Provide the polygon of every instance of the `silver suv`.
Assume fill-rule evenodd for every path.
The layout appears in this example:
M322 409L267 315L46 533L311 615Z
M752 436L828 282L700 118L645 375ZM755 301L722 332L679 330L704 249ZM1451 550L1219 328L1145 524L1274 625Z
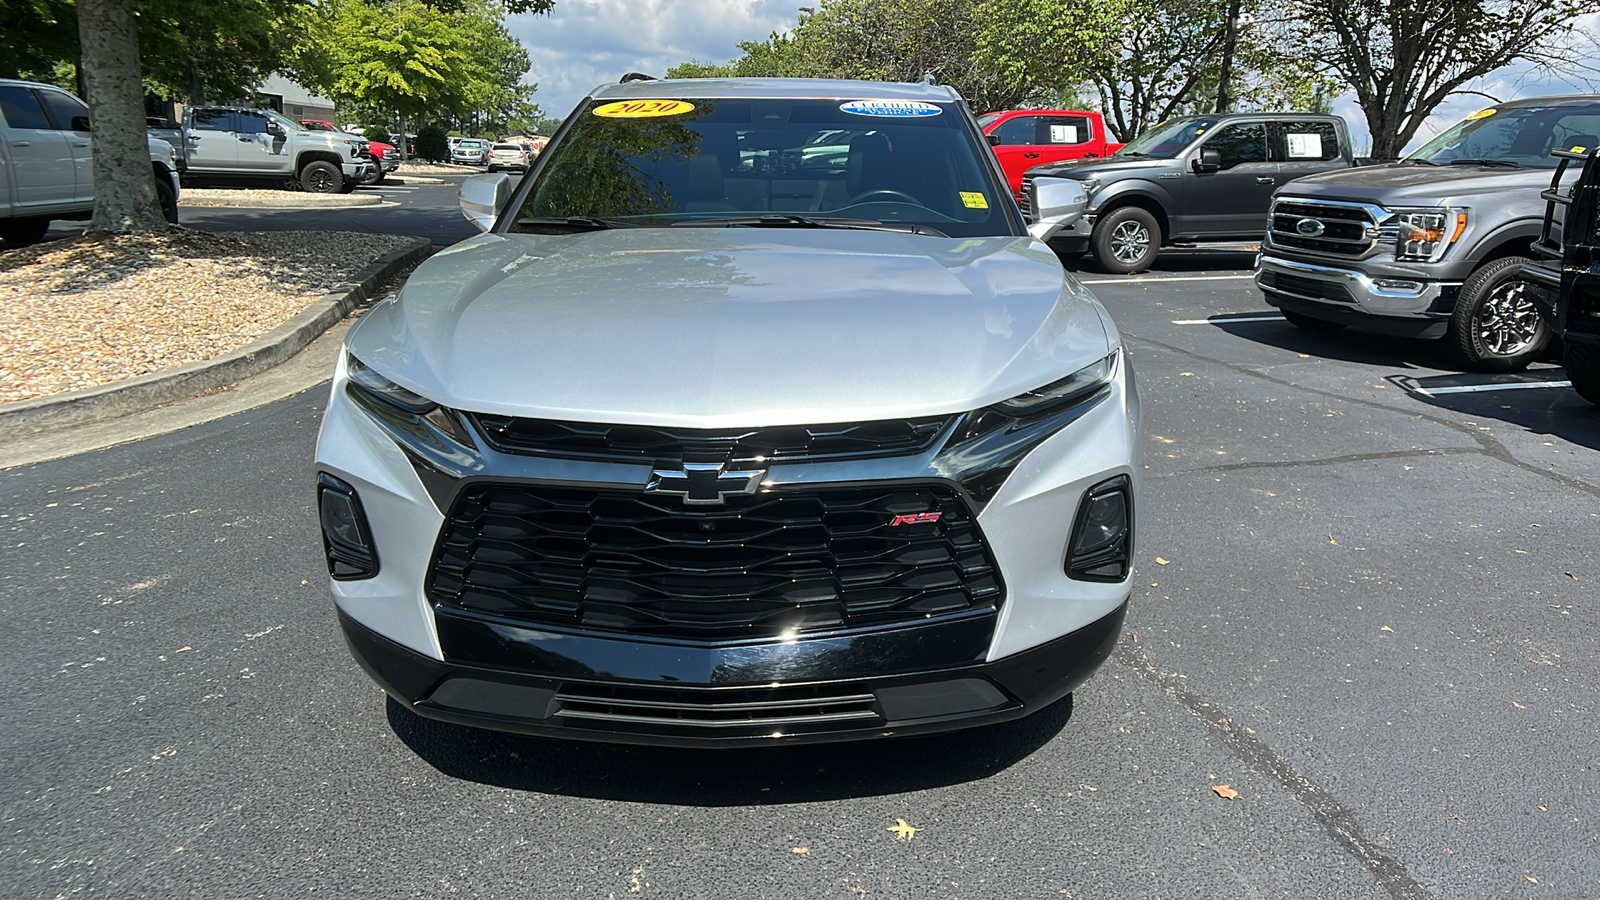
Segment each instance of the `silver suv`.
M446 721L567 738L703 746L741 746L938 732L1020 717L1065 697L1110 654L1127 609L1138 479L1139 407L1129 361L1107 311L1029 231L977 126L953 90L932 85L758 79L641 81L601 88L579 106L524 179L477 175L462 185L462 208L488 231L423 262L394 300L378 304L349 332L315 454L324 545L340 621L356 659L405 708Z

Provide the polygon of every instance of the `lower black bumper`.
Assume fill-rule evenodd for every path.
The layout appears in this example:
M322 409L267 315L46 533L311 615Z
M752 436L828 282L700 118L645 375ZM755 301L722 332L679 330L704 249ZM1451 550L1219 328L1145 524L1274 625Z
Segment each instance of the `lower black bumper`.
M786 743L826 742L952 731L1019 718L1062 699L1092 674L1112 652L1126 613L1125 603L1107 616L1069 635L999 660L908 671L885 666L881 675L841 672L842 677L726 682L722 672L709 672L704 680L623 680L606 671L580 674L531 674L494 667L436 660L384 638L341 613L339 619L351 651L366 672L391 695L422 716L464 725L566 739L693 747L744 747ZM660 652L639 644L642 659Z
M1361 329L1367 331L1395 336L1438 340L1448 332L1449 317L1425 318L1371 315L1355 307L1306 300L1263 289L1265 300L1269 305L1308 317Z

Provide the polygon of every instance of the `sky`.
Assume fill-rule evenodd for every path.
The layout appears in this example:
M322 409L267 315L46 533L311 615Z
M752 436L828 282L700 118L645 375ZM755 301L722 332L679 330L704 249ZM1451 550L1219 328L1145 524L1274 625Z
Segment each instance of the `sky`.
M764 40L770 33L794 27L801 7L819 5L818 0L557 0L554 12L547 16L516 15L507 18L507 28L526 46L533 63L526 80L539 84L534 99L548 116L563 117L595 86L615 81L629 71L661 76L672 65L689 60L720 63L739 56L738 42ZM1600 86L1521 68L1510 68L1466 87L1503 101L1532 96L1600 90ZM1492 105L1492 101L1476 94L1451 97L1434 112L1412 143L1413 148L1475 110ZM1333 110L1347 119L1358 151L1371 146L1364 119L1352 95L1337 99ZM1600 12L1581 17L1590 34L1600 33Z

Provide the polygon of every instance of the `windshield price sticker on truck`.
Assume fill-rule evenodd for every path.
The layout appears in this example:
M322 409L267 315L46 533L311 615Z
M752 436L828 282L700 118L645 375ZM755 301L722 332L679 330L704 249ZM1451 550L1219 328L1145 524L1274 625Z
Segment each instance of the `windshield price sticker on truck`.
M592 112L595 116L621 118L643 118L669 116L689 112L695 108L692 103L679 100L663 100L655 99L611 102L594 108Z
M920 101L894 100L857 100L841 104L839 110L854 115L890 118L925 117L940 115L944 111L937 104Z
M988 209L989 207L987 200L984 194L980 192L969 192L961 191L959 194L964 206L968 208L977 209Z

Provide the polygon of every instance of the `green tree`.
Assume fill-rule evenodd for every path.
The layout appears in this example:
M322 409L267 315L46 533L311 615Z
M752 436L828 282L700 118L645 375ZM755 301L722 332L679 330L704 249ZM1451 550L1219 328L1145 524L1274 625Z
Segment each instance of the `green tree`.
M1575 17L1594 10L1593 0L1281 0L1281 16L1287 21L1283 40L1299 47L1305 59L1318 60L1342 85L1355 93L1373 138L1372 156L1383 158L1397 157L1426 119L1447 97L1462 91L1468 83L1516 62L1565 73L1581 65L1583 43L1593 47L1594 36L1579 32Z

